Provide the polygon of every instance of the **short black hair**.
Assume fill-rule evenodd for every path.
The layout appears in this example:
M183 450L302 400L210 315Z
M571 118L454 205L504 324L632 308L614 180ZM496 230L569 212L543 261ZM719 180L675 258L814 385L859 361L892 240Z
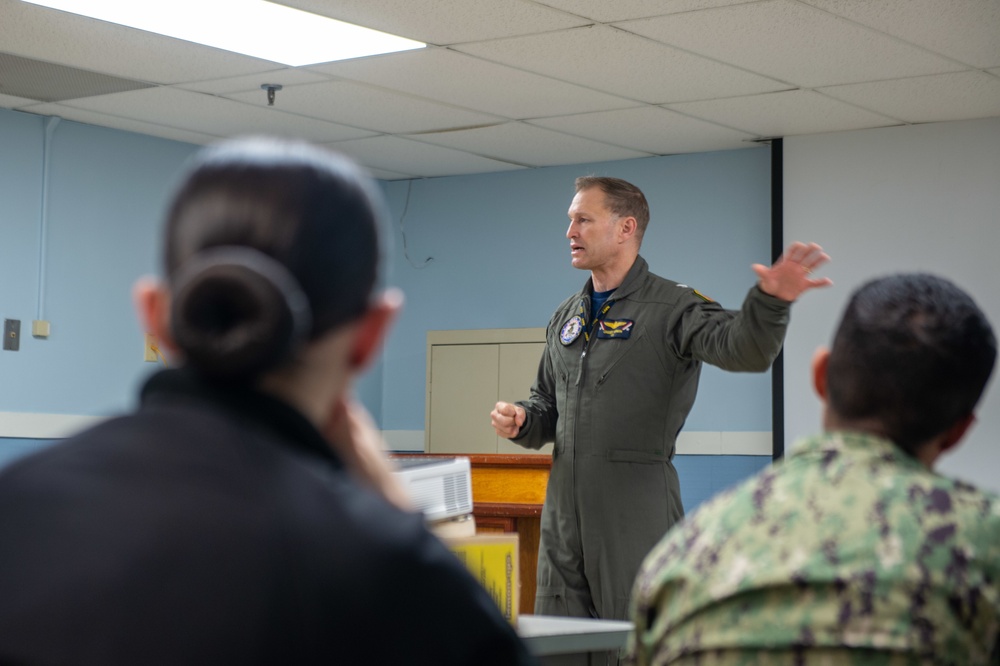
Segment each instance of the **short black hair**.
M920 446L972 413L991 374L996 358L996 338L984 314L969 295L946 279L923 273L893 275L870 281L853 293L835 335L827 372L828 405L835 415L843 420L870 419L877 421L892 441L912 455Z
M378 226L385 207L372 180L347 158L304 142L253 136L225 142L199 151L170 204L165 227L164 262L173 297L171 330L188 363L216 378L249 379L289 358L302 340L314 339L333 328L359 317L368 307L377 276L379 259Z

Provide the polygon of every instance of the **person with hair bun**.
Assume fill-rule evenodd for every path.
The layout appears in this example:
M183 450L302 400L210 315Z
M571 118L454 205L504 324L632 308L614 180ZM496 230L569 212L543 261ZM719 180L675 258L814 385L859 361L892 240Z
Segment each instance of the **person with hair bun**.
M372 181L348 160L303 142L247 137L201 150L183 179L166 214L163 280L140 279L133 292L140 317L177 363L147 380L137 409L8 466L0 475L0 663L35 664L528 664L534 661L489 595L405 503L368 412L350 399L354 378L373 360L402 300L397 292L376 293L382 203Z

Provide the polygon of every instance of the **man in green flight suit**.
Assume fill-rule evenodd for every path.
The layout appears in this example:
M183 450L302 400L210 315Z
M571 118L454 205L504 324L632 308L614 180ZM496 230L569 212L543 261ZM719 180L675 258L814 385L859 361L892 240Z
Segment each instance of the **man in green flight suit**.
M513 404L499 401L490 416L497 434L532 449L554 440L553 461L542 517L535 610L536 614L627 620L631 588L643 557L683 514L677 474L672 464L675 440L693 404L703 361L731 371L766 371L779 352L787 326L790 303L807 290L829 284L829 279L814 279L810 273L828 259L819 246L794 243L773 266L753 265L759 281L749 292L740 311L728 311L691 288L652 274L638 251L650 216L643 192L630 183L616 178L584 177L576 180L576 192L568 212L570 224L567 232L573 267L591 272L584 289L561 303L547 326L546 346L529 400Z
M629 663L645 666L775 666L789 664L845 666L899 666L917 664L968 666L1000 664L1000 497L933 472L937 459L963 439L996 361L996 340L989 322L970 296L945 279L925 274L902 274L872 280L852 294L830 349L819 349L813 360L813 384L823 403L823 433L798 443L783 460L707 503L668 533L646 558L635 585L635 631L630 641Z

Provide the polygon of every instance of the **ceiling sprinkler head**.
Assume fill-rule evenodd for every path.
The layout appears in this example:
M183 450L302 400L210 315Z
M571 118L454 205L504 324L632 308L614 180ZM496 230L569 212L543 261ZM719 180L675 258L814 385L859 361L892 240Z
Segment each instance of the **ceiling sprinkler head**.
M268 106L273 106L275 100L276 92L281 90L284 87L280 84L265 83L260 86L261 89L266 91L267 95Z

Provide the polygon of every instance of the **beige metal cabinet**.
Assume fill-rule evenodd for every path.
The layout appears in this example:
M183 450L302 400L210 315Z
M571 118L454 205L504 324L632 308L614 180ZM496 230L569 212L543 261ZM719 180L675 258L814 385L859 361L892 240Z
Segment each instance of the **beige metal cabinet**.
M551 453L551 444L536 452L526 449L497 436L490 423L490 413L498 399L511 402L529 397L544 346L545 328L450 331L429 331L427 337L427 369L425 451L429 453L462 453L473 454L506 453Z

